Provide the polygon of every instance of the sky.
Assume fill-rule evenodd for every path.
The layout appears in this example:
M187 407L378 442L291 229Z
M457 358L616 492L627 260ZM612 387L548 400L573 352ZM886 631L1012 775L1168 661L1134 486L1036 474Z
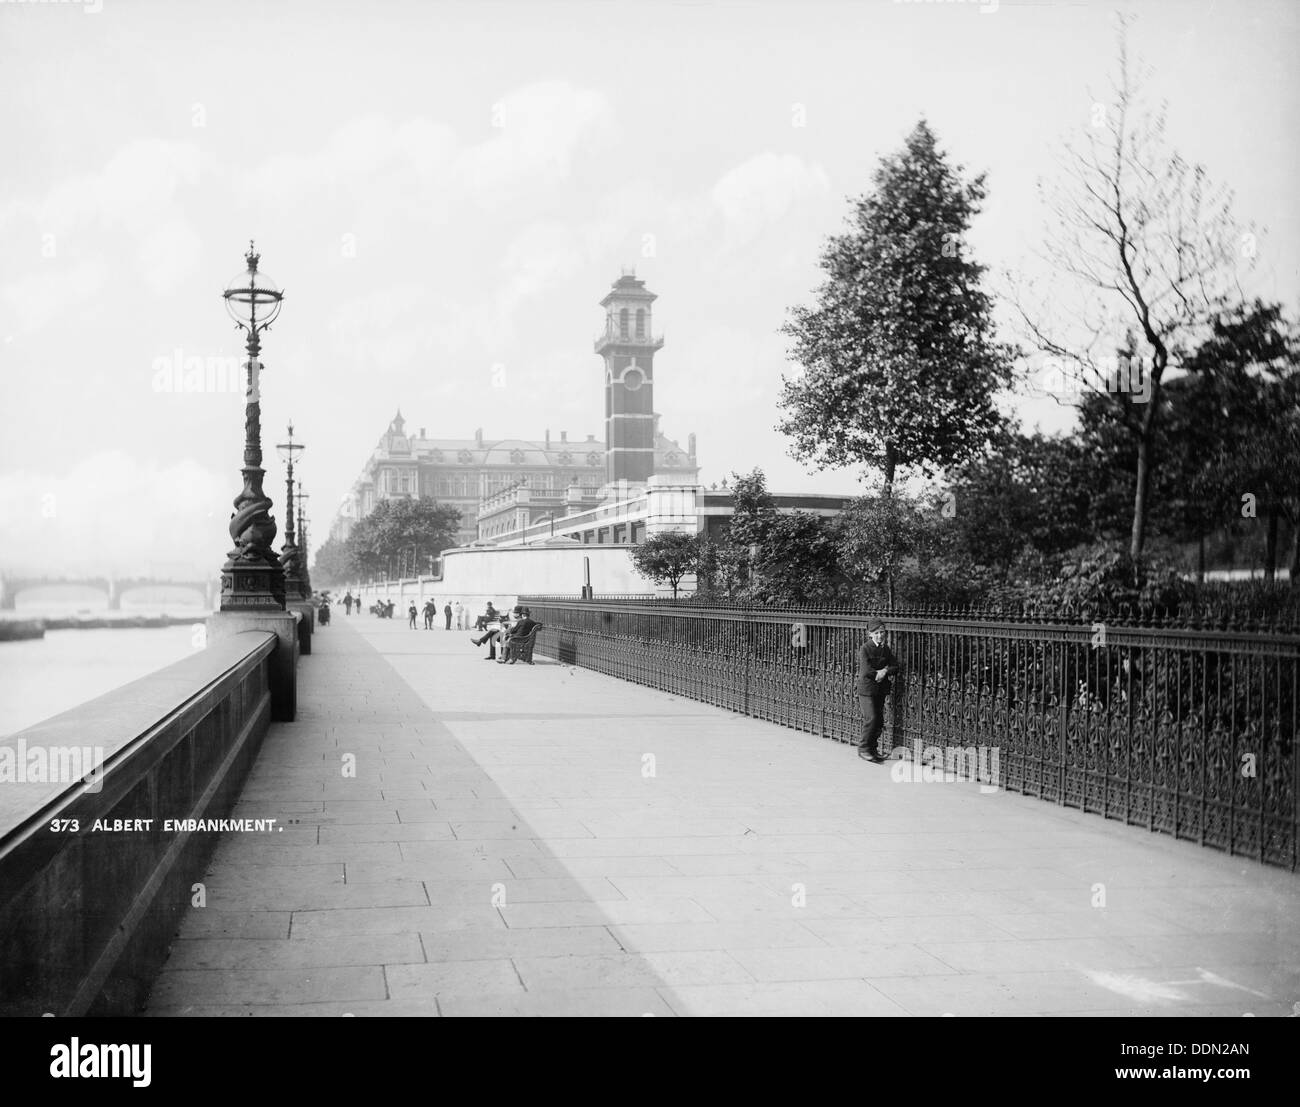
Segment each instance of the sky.
M1234 192L1234 214L1261 231L1247 292L1300 306L1300 69L1300 4L1262 0L1111 2L579 2L166 3L160 0L0 4L0 390L0 572L215 574L231 544L226 529L242 463L242 388L218 369L243 351L220 297L254 237L265 271L286 291L282 313L263 341L263 441L268 490L283 528L284 472L272 449L293 419L315 540L324 538L337 506L397 410L432 437L603 437L602 368L591 341L604 322L599 300L627 266L656 293L656 403L664 433L682 442L695 431L704 482L762 467L773 490L858 493L861 470L808 471L775 428L789 341L779 332L791 306L814 301L822 245L922 115L955 165L987 174L988 197L968 243L995 288L1011 274L1034 285L1046 217L1036 186L1058 174L1061 143L1084 132L1115 71L1117 10L1134 14L1129 48L1151 67L1150 96L1168 102L1168 141ZM1001 400L1027 427L1068 428L1069 409L1021 390ZM215 367L201 391L183 390L192 358ZM1002 336L1016 340L1014 315L999 303Z

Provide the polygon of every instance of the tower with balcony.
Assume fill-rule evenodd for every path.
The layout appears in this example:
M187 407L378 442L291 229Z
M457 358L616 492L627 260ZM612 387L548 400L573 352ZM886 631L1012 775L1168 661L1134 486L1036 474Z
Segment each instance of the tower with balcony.
M664 341L652 331L652 303L658 297L645 288L645 282L636 278L634 271L625 270L601 302L606 311L605 329L595 340L595 350L604 360L605 396L606 479L611 485L618 481L645 483L655 469L656 420L653 402L653 357Z

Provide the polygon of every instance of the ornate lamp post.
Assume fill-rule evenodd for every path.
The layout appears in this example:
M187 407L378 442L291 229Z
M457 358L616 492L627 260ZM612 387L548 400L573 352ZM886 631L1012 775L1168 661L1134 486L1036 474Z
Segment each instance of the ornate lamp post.
M223 294L228 312L237 325L247 332L248 382L246 395L243 488L236 500L228 530L235 545L222 569L221 612L283 611L285 605L285 585L283 569L272 547L278 529L269 511L273 503L262 490L263 475L260 436L260 333L268 328L280 311L283 294L258 268L260 258L250 240L246 270L232 280Z
M312 591L309 573L309 548L306 527L305 505L310 496L302 490L302 484L298 481L298 530L300 541L298 552L302 583L306 596L310 598Z
M294 442L293 426L291 421L288 425L288 442L277 444L276 449L287 464L287 484L285 541L281 553L281 562L284 568L286 597L288 601L308 599L309 595L304 582L304 554L295 543L294 508L294 483L293 476L295 455L305 449L304 444Z

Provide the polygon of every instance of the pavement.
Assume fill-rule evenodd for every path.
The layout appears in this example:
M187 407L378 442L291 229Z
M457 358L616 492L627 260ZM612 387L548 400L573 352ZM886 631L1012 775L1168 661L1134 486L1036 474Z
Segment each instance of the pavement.
M587 1015L954 1015L1290 1015L1300 1009L1300 876L1036 800L963 782L901 782L843 745L541 658L533 665L487 665L466 632L411 630L402 622L339 612L300 663L297 721L272 725L234 815L281 820L275 831L223 835L204 883L205 906L190 909L151 996L148 1015Z

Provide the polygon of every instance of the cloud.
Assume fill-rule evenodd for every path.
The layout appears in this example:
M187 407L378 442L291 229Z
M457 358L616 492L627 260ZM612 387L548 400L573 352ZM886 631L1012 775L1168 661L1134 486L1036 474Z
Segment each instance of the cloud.
M111 270L118 277L135 276L144 290L154 295L167 295L198 269L203 242L184 214L185 193L199 184L201 156L195 145L151 139L131 141L116 152L101 170L67 179L42 198L18 198L0 211L0 232L16 240L28 239L33 245L28 270L0 288L0 301L22 321L7 330L37 330L101 292ZM105 231L125 234L129 246L125 251ZM123 270L122 257L135 258L135 274ZM12 264L22 257L11 251L5 260Z
M719 179L712 190L713 203L724 221L728 245L739 246L747 244L783 218L798 204L825 196L830 188L827 174L819 164L806 165L800 157L766 152L752 158L730 170Z
M456 172L461 187L481 205L494 208L524 191L531 192L568 178L573 157L583 142L596 136L612 123L613 113L604 95L594 90L577 88L565 81L535 83L511 92L493 106L494 137L465 151L457 161Z
M95 297L106 284L108 277L108 267L104 261L95 259L43 272L38 270L0 288L0 301L6 317L2 325L6 335L37 331L57 317L67 317L68 313Z
M444 363L469 356L482 361L493 328L485 311L445 299L422 284L403 284L386 287L346 302L336 312L329 325L332 349L364 366L367 372L416 372L436 361Z
M575 151L609 125L613 114L602 93L558 81L523 86L503 96L493 109L492 134L478 143L466 143L447 125L421 117L398 124L383 116L366 116L345 122L317 152L307 154L281 153L254 169L235 174L234 191L243 204L295 211L305 197L326 191L335 197L334 210L341 211L339 196L375 212L399 211L438 225L446 223L461 203L494 209L567 179Z
M38 203L25 205L43 232L58 234L96 223L125 229L134 234L144 234L155 226L161 216L175 218L183 189L198 186L202 154L194 143L175 143L157 139L134 140L117 151L100 171L67 180Z
M151 572L207 576L219 570L231 542L225 529L238 488L237 477L210 472L190 459L165 466L140 462L118 449L88 456L63 477L33 472L0 475L0 546L4 551L3 569L8 572L145 574ZM195 545L204 545L211 559L196 563Z

